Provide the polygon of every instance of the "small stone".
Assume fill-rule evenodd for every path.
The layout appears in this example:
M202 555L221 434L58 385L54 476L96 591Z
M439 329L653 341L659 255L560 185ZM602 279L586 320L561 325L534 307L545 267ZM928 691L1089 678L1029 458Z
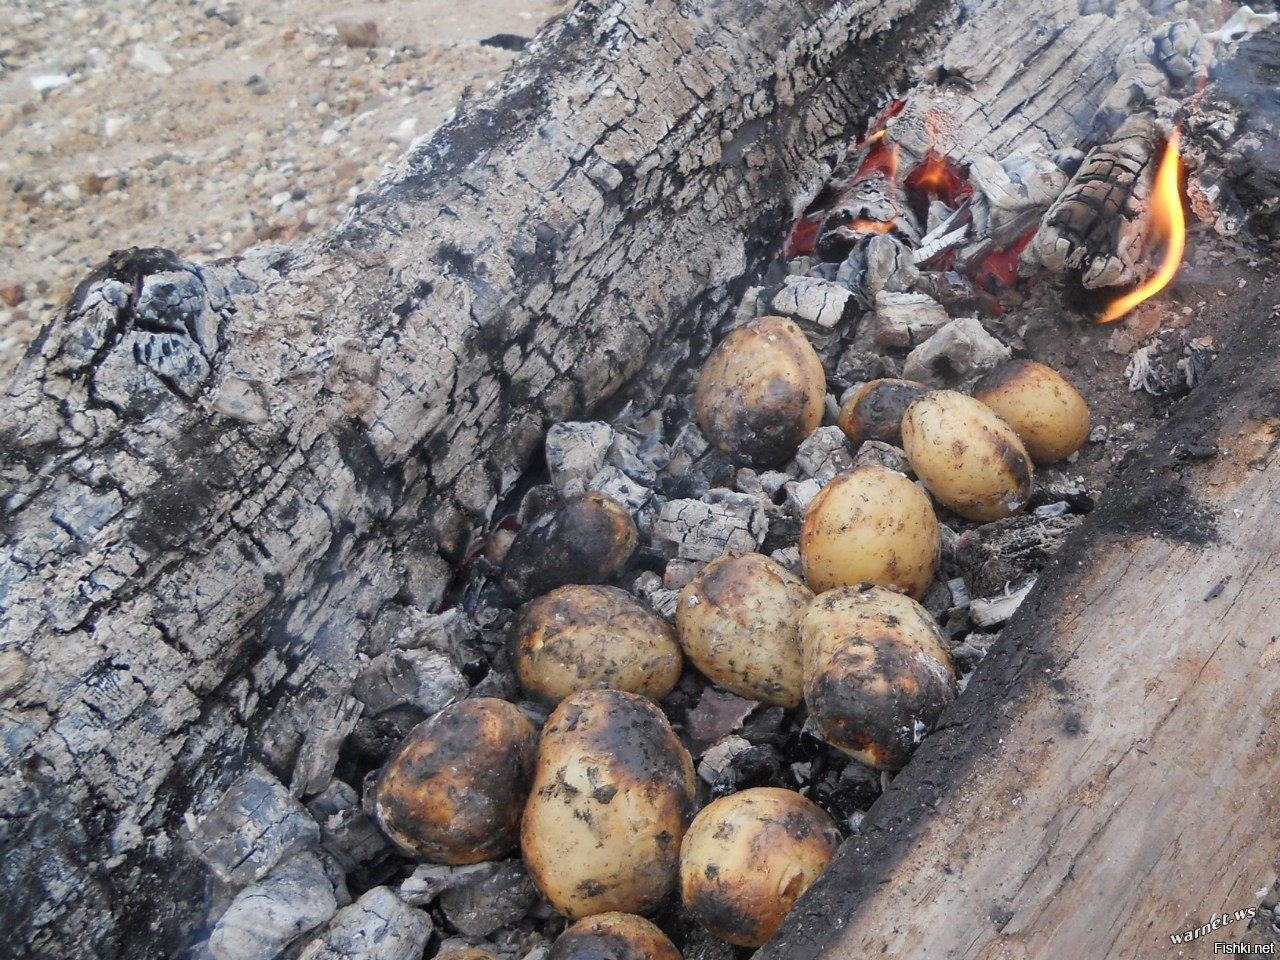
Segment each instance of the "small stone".
M238 885L261 879L286 856L317 843L320 835L319 827L302 804L264 767L256 765L232 785L215 805L190 828L190 840L196 856L207 864L221 882Z
M552 483L560 494L567 497L584 492L588 482L600 472L615 438L614 430L609 424L601 422L567 422L554 425L548 430L545 441L545 455Z
M475 938L484 938L501 928L519 922L537 902L539 895L522 862L518 860L509 860L484 865L489 869L469 876L466 881L453 886L440 895L439 904L446 918L453 927L464 935Z
M795 461L803 477L816 479L821 485L840 473L851 468L854 464L849 452L847 437L838 426L825 426L817 429L802 442L795 456Z
M359 20L355 18L341 18L334 21L339 38L346 46L356 48L369 48L376 45L379 35L379 30L375 21L369 20Z
M755 551L767 535L769 521L762 502L756 498L724 489L714 489L698 500L688 499L671 500L662 505L654 529L654 538L674 544L677 556L682 559L709 561L730 552L746 553Z
M25 294L25 290L22 284L14 284L0 286L0 302L11 308L16 306L23 301Z
M961 318L951 322L909 354L903 368L903 378L946 387L954 386L966 379L991 369L1011 357L1011 350L987 332L976 318Z
M301 953L300 960L419 960L432 933L432 922L426 913L401 901L390 888L381 885L366 892L357 902L338 911L321 935Z
M330 919L337 909L337 899L332 881L315 853L304 852L283 863L258 883L248 886L239 893L215 926L209 941L209 953L217 960L272 960L293 940Z
M169 76L173 74L174 70L159 51L143 43L137 43L130 59L130 65L159 76Z

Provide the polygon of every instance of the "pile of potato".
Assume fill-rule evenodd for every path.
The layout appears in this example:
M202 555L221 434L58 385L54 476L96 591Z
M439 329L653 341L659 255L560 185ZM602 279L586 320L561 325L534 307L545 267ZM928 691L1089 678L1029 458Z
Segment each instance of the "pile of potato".
M511 631L511 652L519 681L531 699L552 710L541 730L513 703L484 697L453 704L416 727L379 774L374 807L381 829L408 855L445 864L468 864L520 851L532 879L547 900L572 923L553 947L550 958L679 958L675 945L642 914L651 913L677 889L688 915L716 937L747 948L762 944L831 860L841 836L826 812L796 791L771 787L742 790L697 809L699 788L690 754L657 703L673 691L687 662L720 687L743 698L807 712L812 730L831 747L877 770L899 770L958 691L945 637L920 602L937 575L942 537L934 502L973 522L1008 517L1029 502L1034 464L1069 456L1088 436L1088 412L1078 394L1047 366L1017 360L981 380L971 396L900 380L873 380L851 395L838 421L850 439L900 444L919 482L880 466L858 466L830 480L808 507L799 540L803 577L762 554L726 555L703 566L679 594L673 625L606 579L624 568L637 544L636 527L618 505L596 494L566 504L544 528L515 538L504 587L522 606ZM769 316L729 335L706 361L695 400L702 427L713 443L739 463L772 466L786 461L822 420L826 387L822 364L793 322ZM553 577L530 559L538 550L553 550Z

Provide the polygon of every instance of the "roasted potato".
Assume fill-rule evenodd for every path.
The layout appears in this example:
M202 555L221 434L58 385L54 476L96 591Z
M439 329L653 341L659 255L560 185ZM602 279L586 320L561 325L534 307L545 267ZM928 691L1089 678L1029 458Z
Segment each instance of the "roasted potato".
M676 884L680 843L694 812L695 772L689 755L656 705L641 696L614 690L592 690L576 693L564 700L548 720L541 737L537 765L521 828L522 854L532 880L557 910L574 919L610 911L641 913L654 909Z
M671 691L680 677L683 659L671 625L623 590L606 586L572 585L559 588L523 607L515 624L515 660L518 677L526 692L551 705L576 691L593 688L608 688L638 693L657 700Z
M801 621L805 700L818 735L830 745L861 762L879 769L895 770L903 767L927 730L956 695L956 681L945 639L926 610L908 597L882 587L855 588L843 587L824 593L815 600Z
M493 698L476 698L450 705L414 728L378 777L375 799L375 816L382 830L397 846L413 856L452 865L473 863L501 856L516 846L521 818L533 771L537 741L537 730L513 704Z
M1005 518L1021 510L1031 497L1033 472L1030 456L1014 430L981 401L954 391L940 390L926 394L909 405L903 421L903 447L916 474L928 490L947 507L966 519L985 522Z
M593 584L605 582L621 571L638 546L638 531L630 514L621 504L602 493L591 491L563 502L555 509L533 519L520 530L506 551L500 584L515 601L522 602L566 584Z
M925 595L934 577L941 550L941 530L928 496L902 474L877 465L865 465L838 475L821 490L808 508L801 531L800 550L805 578L815 592L867 582L896 587L917 598Z
M929 389L917 381L887 378L869 381L849 397L840 411L838 426L855 444L868 440L876 440L901 446L901 424L907 406Z
M974 387L973 396L988 406L1018 434L1036 464L1045 464L1066 458L1080 448L1088 438L1090 423L1088 407L1079 393L1059 374L1048 366L1029 360L1014 360L997 368L980 379Z
M739 946L758 947L773 935L797 899L823 871L839 845L841 835L830 817L813 803L794 791L777 788L753 788L716 800L700 811L686 834L681 848L680 876L682 901L695 920L713 935Z
M651 922L633 914L611 912L585 918L570 927L554 942L546 960L681 960L681 954L663 932Z
M691 662L714 683L742 697L790 707L798 706L802 698L801 665L798 622L814 595L801 579L775 561L759 554L720 557L707 565L682 589L676 608L675 622L680 645Z
M790 460L803 440L821 424L825 400L825 376L819 357L794 321L769 315L731 332L714 349L703 367L696 394L697 411L703 432L713 444L739 462L759 466L774 466Z

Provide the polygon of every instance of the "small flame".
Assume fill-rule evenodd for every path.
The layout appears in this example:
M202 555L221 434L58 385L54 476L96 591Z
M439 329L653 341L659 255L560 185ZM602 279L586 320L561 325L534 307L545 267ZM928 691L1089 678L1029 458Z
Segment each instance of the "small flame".
M946 156L938 153L931 146L924 160L913 169L904 182L904 187L909 191L916 191L927 197L937 197L949 206L954 206L958 195L963 185L963 179Z
M1179 133L1176 127L1169 139L1154 180L1148 224L1149 237L1155 240L1165 240L1166 247L1161 265L1154 275L1134 290L1112 302L1099 321L1104 323L1117 320L1138 305L1161 291L1173 278L1180 266L1185 247L1185 218L1180 191Z
M891 220L887 222L877 221L863 218L859 218L849 224L849 230L857 232L868 232L882 234L888 233L895 227L895 220Z

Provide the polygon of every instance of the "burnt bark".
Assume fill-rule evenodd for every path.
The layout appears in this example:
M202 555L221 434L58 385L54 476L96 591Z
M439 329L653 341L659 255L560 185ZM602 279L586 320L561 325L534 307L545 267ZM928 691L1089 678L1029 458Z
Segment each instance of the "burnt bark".
M308 741L342 728L358 655L376 655L414 609L435 609L468 538L536 453L548 423L582 414L622 388L652 395L689 352L705 350L712 329L766 259L794 210L832 165L849 131L930 47L936 24L952 15L944 0L583 2L543 33L505 83L414 147L333 234L298 246L260 248L239 259L196 265L163 250L119 251L79 286L65 314L46 331L0 403L3 513L0 523L0 871L0 941L10 955L104 957L178 954L204 923L204 875L177 838L183 812L204 806L251 762L262 762L284 782L314 784L314 770L293 770Z

